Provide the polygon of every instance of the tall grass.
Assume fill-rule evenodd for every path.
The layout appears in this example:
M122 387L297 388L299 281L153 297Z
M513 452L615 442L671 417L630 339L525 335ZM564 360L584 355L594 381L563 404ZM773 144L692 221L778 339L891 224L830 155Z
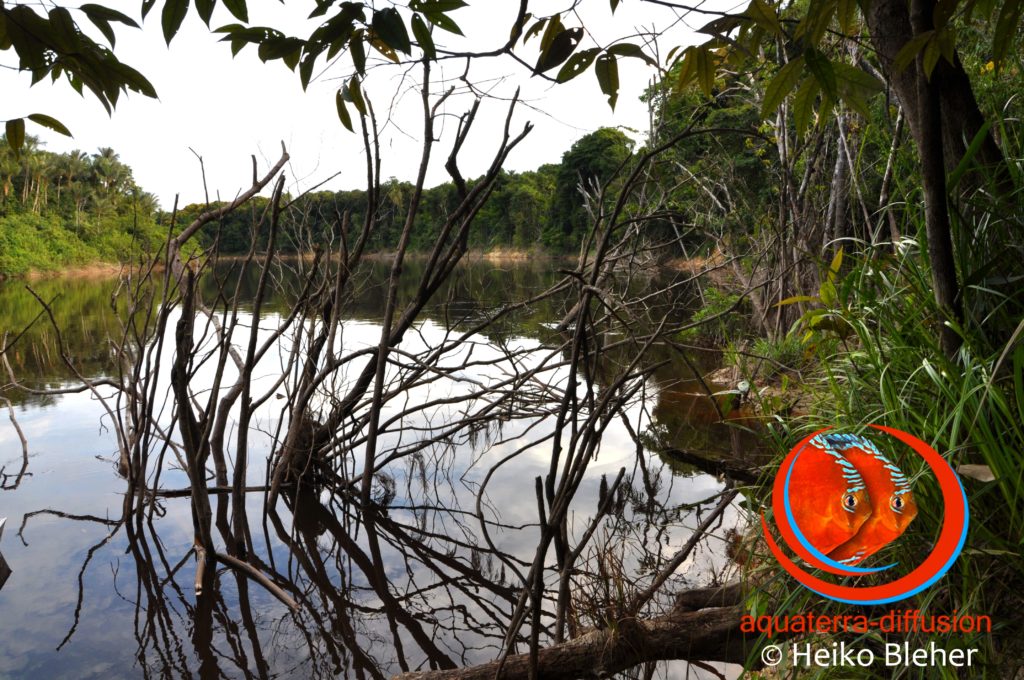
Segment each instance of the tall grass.
M975 667L962 669L930 667L852 669L848 668L803 669L802 674L832 677L900 676L905 677L1019 677L1024 656L1020 619L1024 613L1024 346L1024 286L1020 286L1023 256L1012 253L1013 242L994 258L960 243L960 261L966 322L958 329L965 343L954 358L945 357L939 346L939 324L948 322L934 303L926 257L919 242L908 239L899 244L868 245L848 260L833 313L843 337L833 331L809 337L819 366L815 405L811 413L775 432L790 445L806 433L828 425L868 435L893 456L912 479L920 513L905 535L872 558L871 565L899 561L898 570L909 571L930 551L943 520L941 493L919 459L892 439L872 434L866 424L875 423L905 430L933 445L961 475L970 507L970 527L962 554L942 580L918 595L883 609L919 609L928 614L988 614L994 623L992 635L921 633L888 636L887 642L909 642L912 649L933 644L943 649L978 648ZM820 599L777 570L769 555L756 577L766 580L771 602L762 595L751 605L779 615L794 611L880 614ZM970 212L976 230L1010 229L994 211L975 206ZM872 632L855 639L845 635L818 640L816 647L835 639L880 649L884 635ZM864 585L892 578L870 576L850 582ZM994 482L973 478L986 468L995 476Z

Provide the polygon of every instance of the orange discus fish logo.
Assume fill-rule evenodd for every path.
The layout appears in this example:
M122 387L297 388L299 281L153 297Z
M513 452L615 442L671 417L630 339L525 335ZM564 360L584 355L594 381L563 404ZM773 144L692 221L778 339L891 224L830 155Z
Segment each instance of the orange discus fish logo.
M807 437L787 454L773 483L772 506L779 534L794 553L812 567L841 576L855 576L886 571L896 564L868 568L855 566L901 536L918 514L910 482L903 472L869 440L864 437L822 430ZM808 588L828 598L858 604L881 604L901 600L930 586L947 571L961 551L966 537L969 514L964 491L954 471L936 451L918 438L893 428L871 425L910 446L923 459L937 479L945 502L945 518L934 549L917 568L901 578L881 585L861 587L835 584L806 572L779 549L762 514L762 524L768 545L782 567Z

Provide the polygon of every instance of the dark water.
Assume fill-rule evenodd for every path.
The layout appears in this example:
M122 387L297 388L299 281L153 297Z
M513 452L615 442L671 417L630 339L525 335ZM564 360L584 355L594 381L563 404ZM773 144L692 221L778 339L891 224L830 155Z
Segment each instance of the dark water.
M90 393L37 396L9 386L3 391L28 442L29 460L23 474L22 445L0 399L0 518L8 517L0 549L12 572L0 592L0 678L175 677L385 677L432 663L465 665L494 659L520 582L512 567L525 573L535 551L538 528L533 479L548 472L551 444L535 446L498 465L520 445L554 429L552 422L497 421L428 455L403 459L387 470L389 510L375 529L375 541L335 497L286 499L290 510L309 506L284 536L262 519L262 494L248 496L250 531L260 559L302 604L294 613L258 585L229 570L220 571L215 592L198 600L193 592L192 521L188 498L159 499L149 522L119 523L127 482L116 473L116 448L107 414ZM736 428L722 422L687 365L665 352L666 363L607 430L571 509L570 533L579 537L596 511L600 487L625 467L628 474L614 513L605 519L592 545L592 557L613 555L627 573L647 574L684 544L696 522L692 505L713 498L724 487L716 478L658 452L670 447L724 452L736 446ZM80 374L91 379L116 372L109 340L122 332L123 307L114 297L117 281L61 279L32 283L33 290L51 305L59 335L33 295L17 282L0 283L0 331L10 342L28 328L7 355L13 371L26 386L56 388L75 384L63 354ZM406 342L432 347L452 329L465 329L485 313L544 289L555 281L550 262L500 266L477 262L460 268ZM556 296L522 310L473 339L466 351L476 358L498 356L498 348L522 349L527 363L558 340L552 328L566 309ZM364 292L345 311L345 347L374 343L381 327L383 264L361 273ZM717 530L676 573L679 584L705 584L728 577L725 534L740 521L739 507L728 508ZM441 380L408 398L425 401L458 392L462 381L481 384L500 378L500 362ZM261 322L274 323L295 296L286 289L263 308ZM187 477L168 460L159 482L164 489L187 487ZM688 314L686 288L657 302ZM274 415L269 409L255 420L261 433L272 429ZM674 678L686 664L662 664L657 674ZM453 416L458 408L450 405L430 413L437 422ZM248 473L253 484L263 478L264 466L254 462ZM243 298L252 294L256 275L237 286ZM217 270L233 291L238 280L223 266ZM591 625L590 612L579 611L578 625ZM207 297L217 291L217 280L206 279ZM487 523L486 537L476 516L478 506ZM431 423L409 422L410 433Z

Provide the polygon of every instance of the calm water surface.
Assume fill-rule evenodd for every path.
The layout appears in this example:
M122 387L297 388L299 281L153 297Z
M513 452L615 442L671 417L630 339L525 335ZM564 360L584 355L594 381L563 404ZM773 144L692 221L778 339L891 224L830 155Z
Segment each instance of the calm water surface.
M89 393L40 397L7 388L16 419L29 442L30 458L23 476L21 442L0 400L0 517L8 517L0 549L12 572L0 593L0 678L181 677L383 677L445 657L458 666L492 660L518 579L488 548L472 512L488 471L517 448L519 437L553 431L553 422L493 424L451 443L451 450L395 463L381 491L390 497L379 557L341 505L320 497L295 525L290 545L262 522L262 495L248 496L250 528L261 558L288 577L305 604L294 614L259 586L221 571L216 592L198 604L193 591L192 520L187 498L161 499L151 521L132 528L117 524L127 484L116 472L116 448L107 415ZM696 521L691 504L714 497L724 486L715 478L655 453L666 447L719 451L730 449L735 430L716 422L715 410L683 364L674 361L650 378L643 392L609 428L571 509L570 531L578 538L596 511L600 486L627 467L625 488L593 544L594 554L618 556L628 572L651 573L644 563L670 557L685 541ZM486 312L545 288L555 280L546 263L500 267L479 263L463 266L402 347L431 346ZM82 375L95 378L115 371L109 339L120 332L111 303L116 281L58 279L31 284L52 305L65 347ZM548 472L551 446L540 445L501 465L488 481L482 504L491 540L524 572L535 551L538 529L533 479ZM480 360L499 356L499 347L528 349L526 363L557 343L551 328L564 311L555 299L520 313L444 360L455 367L468 355ZM56 334L46 317L37 320L8 354L13 370L26 385L56 387L73 384ZM365 273L366 292L346 310L345 348L374 343L380 331L382 266ZM740 519L739 507L728 508L714 539L706 541L677 573L679 584L709 584L729 569L723 537ZM20 282L0 283L0 330L10 341L36 318L41 308ZM408 398L432 399L501 377L502 365L465 370ZM458 406L443 406L405 425L412 433L457 415ZM275 416L269 408L256 419L254 438L268 447ZM401 614L387 616L374 573L384 574ZM169 461L159 483L162 488L186 488L186 476ZM469 565L495 585L491 591L465 584L460 565ZM273 326L288 303L285 295L264 309L259 324ZM409 527L439 538L411 548L400 539ZM687 315L684 289L679 298L662 300ZM658 673L675 677L685 665L665 664ZM255 463L249 471L252 483L262 480L264 466ZM639 452L629 429L645 444Z

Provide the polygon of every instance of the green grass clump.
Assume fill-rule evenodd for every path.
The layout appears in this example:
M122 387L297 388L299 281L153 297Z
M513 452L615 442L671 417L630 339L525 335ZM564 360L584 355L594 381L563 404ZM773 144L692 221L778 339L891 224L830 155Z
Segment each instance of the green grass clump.
M870 247L850 257L842 285L847 292L843 307L829 310L841 320L842 336L835 331L815 331L805 336L817 362L816 407L778 438L792 444L805 433L827 426L870 435L911 478L920 513L905 535L870 559L873 566L898 561L902 574L916 566L931 549L943 519L943 503L937 486L921 460L884 435L874 436L867 424L881 424L909 432L932 445L957 470L989 470L995 479L989 482L961 473L970 511L970 526L963 552L946 575L922 593L883 609L919 609L928 614L990 615L994 628L992 634L910 633L885 639L874 631L853 643L879 646L885 641L908 641L912 647L978 648L981 665L968 669L971 677L1012 677L1024 657L1019 616L1024 607L1024 329L1024 289L1003 282L1017 280L1006 272L986 282L982 268L992 264L970 262L970 252L961 251L965 321L958 329L964 343L954 357L944 356L939 343L939 325L951 322L935 304L925 249L909 239L897 250L888 244ZM822 601L788 577L772 574L768 589L782 606L773 613L808 610L859 613L866 609ZM955 668L901 668L904 677L960 677ZM868 677L871 669L812 669L817 676ZM872 584L876 576L858 578L857 585ZM877 583L892 579L878 576Z

